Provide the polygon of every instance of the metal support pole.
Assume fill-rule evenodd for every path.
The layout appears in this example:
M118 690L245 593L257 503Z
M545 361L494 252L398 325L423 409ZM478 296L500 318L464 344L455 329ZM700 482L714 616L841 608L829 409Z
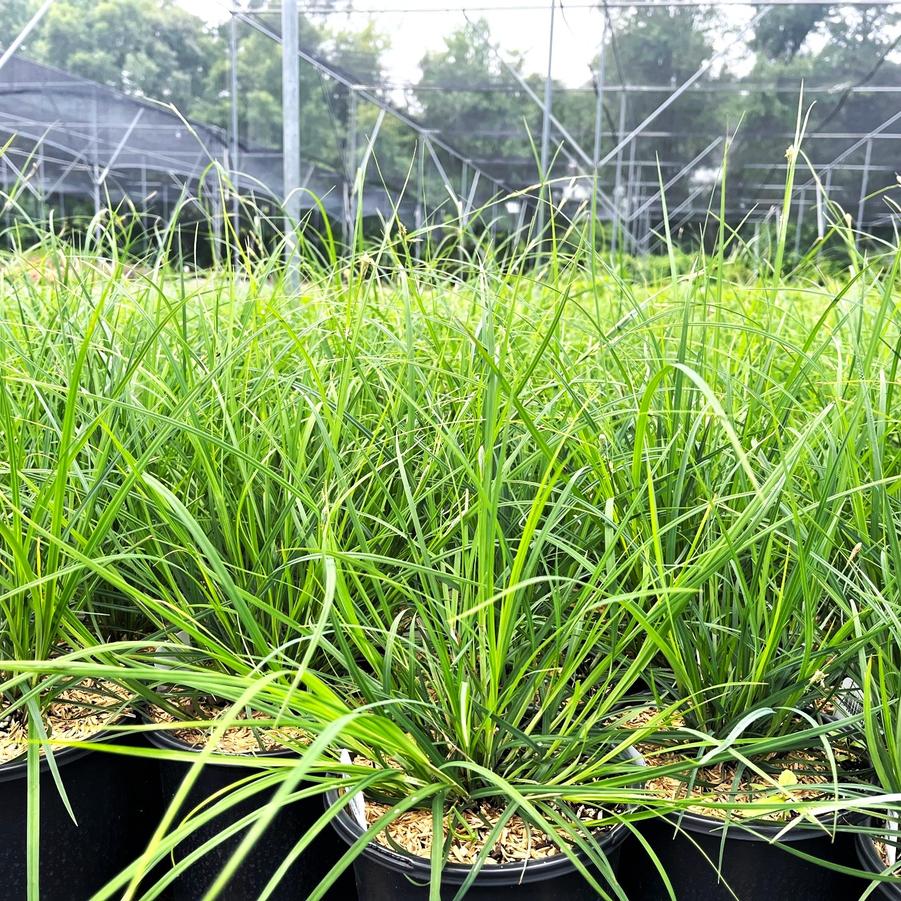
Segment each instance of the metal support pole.
M98 144L99 140L98 129L98 100L95 87L93 91L91 132L92 140L92 167L91 174L94 215L98 216L102 207L100 189L100 170L98 154Z
M596 79L596 100L593 157L596 174L600 157L602 138L603 99L604 95L605 69L606 31L606 16L602 20L601 41L598 56L598 65Z
M356 107L357 101L355 88L350 87L348 97L348 133L345 145L345 155L344 168L345 172L344 185L344 221L342 238L345 248L349 248L352 241L356 218L355 191L357 160L357 111Z
M737 44L742 40L747 32L753 29L768 12L770 8L766 7L762 10L740 30L733 40L723 47L709 58L687 79L633 129L630 134L620 139L617 146L613 148L599 161L599 165L603 165L610 161L620 149L620 145L624 145L629 143L670 106L687 90L708 72L717 61L722 58Z
M544 205L546 196L550 205L550 186L548 182L548 172L550 157L550 120L552 108L552 75L554 27L556 0L551 0L550 7L550 13L548 47L548 62L545 82L540 153L540 174L541 185L539 193L538 222L537 232L540 241L543 235L545 224L545 209Z
M345 250L349 250L350 246L352 230L352 203L351 198L352 192L350 183L346 173L342 180L342 230L341 234L342 242L342 246Z
M464 215L468 224L470 214L473 208L480 179L480 172L477 168L474 172L472 180L469 184L468 193L464 208Z
M419 135L425 134L429 131L407 113L395 107L379 94L355 83L345 74L330 65L322 59L298 48L298 56L321 74L338 83L349 87L355 85L359 97L395 118ZM242 10L234 10L237 18L258 32L278 43L282 43L282 36L264 25L251 15ZM440 148L456 159L460 160L467 159L467 155L462 153L446 141L434 135L431 140L435 146ZM487 172L481 169L483 177L505 192L514 192L516 188L502 180L492 176Z
M601 171L598 163L600 156L602 137L602 123L604 99L605 61L606 35L606 16L602 16L602 26L596 78L596 96L593 159L594 163L592 178L592 207L591 211L592 233L592 252L594 252L597 244L595 231L599 215L598 201L600 189Z
M349 105L349 141L348 150L350 171L355 180L357 164L357 93L355 88L350 88Z
M816 210L817 226L817 238L822 239L825 234L825 221L823 195L823 191L821 183L818 179L815 183Z
M624 90L620 96L620 101L617 142L620 146L616 154L614 192L614 213L613 234L611 244L611 253L615 254L620 230L622 195L622 145L621 141L625 128L627 96Z
M422 239L419 234L423 224L423 207L421 201L414 206L414 232L416 235L413 251L413 255L416 260L421 259L421 245Z
M418 201L414 209L414 226L415 236L414 255L416 259L422 258L422 248L423 238L422 231L426 216L426 201L425 168L424 162L425 156L425 136L421 136L417 148Z
M492 51L496 59L513 78L528 97L535 103L564 140L565 144L561 144L561 150L571 162L576 163L578 157L589 171L594 168L594 160L576 140L559 119L554 115L552 110L535 92L531 87L527 79L520 74L517 69L506 61L497 48L488 43L488 48ZM569 153L566 147L567 143L574 153Z
M806 190L802 189L799 198L799 206L796 221L795 240L795 244L794 248L796 256L800 255L800 246L802 230L806 201Z
M363 191L364 176L369 164L372 153L386 115L385 109L380 109L378 116L371 132L367 137L366 146L360 163L356 170L354 177L354 187L355 193L362 197ZM354 133L354 139L356 142L356 127Z
M634 199L638 193L636 167L636 143L638 142L633 141L630 146L626 190L626 198L625 209L621 219L621 224L623 220L630 220L632 210L636 204ZM628 235L630 239L628 243L624 240L624 248L628 246L634 254L637 250L637 233L633 235Z
M462 260L464 257L464 246L469 210L469 206L467 197L468 187L468 166L465 162L461 164L460 200L458 211L458 258Z
M866 143L865 150L864 166L861 178L861 188L856 221L857 233L857 241L859 242L864 222L864 218L869 178L869 170L871 162L872 152L872 139L868 139Z
M214 179L211 184L206 185L210 203L211 247L213 263L217 268L221 258L220 250L222 238L223 216L221 186L218 179Z
M299 288L299 271L297 231L300 217L300 132L299 59L298 54L299 44L297 0L282 0L282 93L283 115L283 180L284 198L287 282L290 290L295 291Z
M538 107L547 118L551 124L564 140L559 147L561 154L576 167L583 167L583 175L593 173L596 168L595 161L581 146L553 113L551 108L533 91L528 82L519 72L504 59L496 48L488 44L498 61L517 82L526 94ZM611 201L600 191L597 199L602 203L612 209Z
M233 10L230 17L229 37L230 103L230 148L229 165L232 193L231 213L233 230L238 235L240 221L240 197L238 187L240 161L239 152L238 79L238 52L237 23Z
M460 200L461 198L460 211L460 224L461 228L465 227L467 217L469 210L469 206L467 201L469 180L468 177L468 165L464 161L461 165Z
M36 169L37 175L37 189L40 197L46 205L47 199L45 176L43 145L40 143L36 149L37 155L37 165Z

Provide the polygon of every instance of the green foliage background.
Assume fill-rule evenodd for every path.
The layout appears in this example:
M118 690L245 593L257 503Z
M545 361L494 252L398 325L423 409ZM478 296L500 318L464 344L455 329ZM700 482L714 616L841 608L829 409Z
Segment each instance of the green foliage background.
M805 106L815 100L808 132L866 132L897 110L898 93L862 94L852 90L875 84L901 86L899 14L888 8L823 4L773 8L703 80L704 90L690 91L656 120L638 158L660 159L665 178L726 130L742 125L729 162L733 197L742 197L744 209L766 194L761 185L782 180L773 166L782 163L799 105L801 81L806 85ZM504 65L494 48L498 40L484 20L474 19L445 37L444 49L423 53L420 80L412 86L391 85L384 61L391 39L361 12L350 29L344 17L302 13L300 45L413 115L510 186L530 185L536 181L535 139L540 130L540 112L510 71L526 75L522 57L505 53ZM94 79L130 94L169 101L190 117L226 128L230 118L228 24L210 25L169 0L57 0L23 50L31 58ZM738 31L733 17L715 7L671 7L615 10L607 38L605 84L653 85L657 90L628 91L625 126L631 129ZM273 41L244 24L238 24L240 137L250 146L278 147L281 139L280 53ZM301 74L302 151L304 158L339 171L345 170L350 116L350 92L304 65ZM584 148L592 148L596 102L595 82L588 68L582 87L555 85L554 112ZM381 179L396 189L408 180L415 153L414 135L390 116L382 125L376 155ZM38 0L0 0L4 36L15 34L38 5ZM604 104L605 150L618 124L621 93L608 90ZM822 139L810 145L817 164L828 162L849 145L846 139ZM370 133L378 110L362 102L357 107L358 133ZM833 186L857 197L860 172L837 173ZM872 165L893 166L891 142L875 141ZM559 178L573 174L562 152L549 176ZM688 185L680 185L669 197L671 209L687 194ZM334 12L352 11L352 1L328 0ZM268 28L278 29L278 15L261 14ZM612 167L606 167L601 188L613 187ZM246 0L248 13L264 7L260 0ZM542 77L531 73L526 79L537 89ZM641 180L657 182L646 165ZM446 194L434 175L436 194ZM836 90L824 94L813 89L826 86Z

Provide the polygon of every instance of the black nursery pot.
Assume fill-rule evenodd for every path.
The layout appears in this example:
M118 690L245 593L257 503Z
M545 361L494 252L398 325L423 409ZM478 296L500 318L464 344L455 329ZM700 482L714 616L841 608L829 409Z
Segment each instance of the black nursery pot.
M282 807L245 858L224 890L222 897L236 901L251 901L258 898L274 873L303 835L322 814L322 801L315 796ZM346 850L331 830L325 828L292 865L271 896L272 901L304 901ZM166 897L174 901L195 901L201 899L246 834L243 829L202 856L171 884ZM207 763L197 778L179 814L183 815L257 771L259 767ZM257 809L271 797L272 792L257 794L234 805L193 832L174 849L175 860L181 860L233 823ZM158 765L163 804L167 806L178 790L190 766L186 763L160 760ZM148 733L151 742L161 750L197 751L196 747L182 742L162 731ZM326 896L333 901L352 901L356 896L350 874L345 874ZM291 757L291 751L258 754L262 757Z
M871 834L857 833L855 840L858 860L862 869L875 874L881 874L885 868L876 850ZM882 882L874 890L869 897L873 899L886 899L886 901L901 901L901 884ZM869 819L867 825L876 826L875 820Z
M849 832L839 831L832 837L824 831L809 826L794 828L780 838L778 845L770 842L784 828L782 824L755 824L744 827L706 816L685 813L646 820L635 824L655 853L671 882L675 896L681 901L772 901L779 898L788 901L845 901L858 897L865 885L862 881L794 855L786 846L821 860L853 867L856 863L853 838ZM631 839L624 850L621 883L631 901L667 901L670 897L653 863L636 839Z
M596 901L597 895L565 855L560 854L550 858L513 864L486 865L480 870L465 897L478 901L502 901L507 898L523 901ZM353 862L359 901L427 901L429 894L430 863L426 859L394 852L372 840ZM468 866L448 865L442 869L441 899L452 899L471 871ZM614 872L618 871L621 844L627 835L627 829L619 824L602 837L599 842ZM347 845L353 844L364 832L345 807L332 821L333 827ZM336 791L329 791L326 796L326 803L331 806L339 799ZM603 877L594 873L599 882L603 885Z
M85 901L142 853L160 815L154 761L115 753L74 747L54 749L54 759L77 823L72 820L61 799L46 758L40 761L40 901ZM27 772L24 757L0 766L0 872L2 876L2 898L17 901L26 898L27 874ZM90 739L124 745L143 744L143 738L122 733L104 733Z

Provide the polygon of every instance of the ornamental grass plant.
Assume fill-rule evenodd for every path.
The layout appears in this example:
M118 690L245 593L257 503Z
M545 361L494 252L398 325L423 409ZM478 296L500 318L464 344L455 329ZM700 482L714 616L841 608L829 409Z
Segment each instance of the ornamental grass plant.
M836 760L836 744L865 745L882 795L895 795L894 584L901 561L897 532L898 248L859 249L845 218L836 214L828 239L845 253L841 267L810 254L788 265L785 215L766 258L712 211L699 249L679 252L664 233L665 264L598 253L584 219L556 220L551 240L493 248L478 231L441 253L437 229L409 235L389 222L384 238L343 256L333 240L304 258L299 291L289 290L278 249L230 241L210 270L195 270L176 251L174 219L141 254L124 218L94 223L90 242L75 248L45 223L23 228L0 276L0 658L2 717L29 715L33 776L43 744L41 705L74 681L105 681L163 707L183 696L217 701L221 715L182 720L211 732L145 852L97 897L156 898L190 861L161 879L152 872L194 828L247 797L261 799L256 812L233 827L245 837L207 897L227 897L228 878L284 803L335 793L315 832L363 801L372 816L316 895L407 812L420 809L431 822L431 898L478 811L491 813L457 897L464 897L514 817L536 831L604 896L625 897L602 842L612 831L639 832L641 820L689 807L644 787L650 777L691 775L704 764L729 762L755 773L769 786L763 806L791 823L863 804ZM259 775L191 820L180 807L201 767L218 758L212 740L252 712L260 728L291 729L292 760L261 762ZM761 763L769 757L815 748L828 773L822 798L797 800ZM849 676L861 686L863 711L828 719ZM662 737L681 759L657 763L647 743ZM293 854L304 854L313 834L298 837ZM636 745L653 765L637 766Z

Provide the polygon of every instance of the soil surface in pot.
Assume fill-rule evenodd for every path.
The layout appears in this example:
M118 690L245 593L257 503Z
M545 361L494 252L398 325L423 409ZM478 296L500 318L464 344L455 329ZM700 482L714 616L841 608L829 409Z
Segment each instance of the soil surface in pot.
M470 866L474 864L506 807L483 802L477 809L463 810L444 816L445 836L453 818L454 834L446 856L449 863ZM517 815L513 815L506 823L486 860L486 864L503 864L543 859L560 854L560 849L543 831ZM433 819L431 810L415 809L404 813L376 835L376 841L382 846L395 851L399 848L411 855L428 859L431 853L433 838ZM586 824L603 819L610 819L611 814L598 808L581 805L576 808L576 815ZM390 810L389 806L366 799L365 815L369 827ZM610 823L591 828L596 836L611 830L616 823Z
M214 750L220 753L244 756L287 751L290 745L307 744L310 736L299 729L291 727L276 728L255 726L254 720L271 721L272 717L260 712L253 711L245 720L236 720L238 725L230 726L219 739ZM151 722L162 725L198 721L213 721L227 714L232 705L205 698L171 698L172 704L183 714L178 717L167 710L155 706L148 708L147 717ZM215 726L214 722L210 727L191 726L167 728L164 733L189 746L202 747L207 745Z
M674 776L653 776L653 767L676 763L684 759L675 754L651 753L643 749L651 772L646 788L652 793L665 800L697 799L698 804L689 804L687 810L701 815L724 819L752 819L767 822L785 821L797 815L797 809L791 803L833 799L831 769L821 755L805 752L782 755L768 755L753 761L767 776L731 761L694 769L690 760L685 762L688 769L685 779ZM757 804L761 809L710 806L715 805Z
M43 711L43 719L48 738L60 741L83 741L88 740L132 714L122 711L129 699L120 686L106 681L87 679L77 685L63 690ZM27 715L21 711L15 712L0 721L0 766L25 755L28 749L28 732Z
M832 766L821 746L778 754L763 755L752 759L757 771L737 761L726 761L698 768L690 757L668 749L666 744L643 742L636 746L647 762L649 770L646 786L648 792L666 801L698 800L682 809L707 817L726 820L740 819L774 823L786 821L797 815L798 809L791 804L834 799ZM840 741L832 744L831 750L839 773L862 767L862 759ZM628 728L640 728L657 712L649 710L627 722ZM685 773L654 776L654 768L684 764ZM676 731L683 723L680 719L667 725ZM736 804L760 806L736 808Z

